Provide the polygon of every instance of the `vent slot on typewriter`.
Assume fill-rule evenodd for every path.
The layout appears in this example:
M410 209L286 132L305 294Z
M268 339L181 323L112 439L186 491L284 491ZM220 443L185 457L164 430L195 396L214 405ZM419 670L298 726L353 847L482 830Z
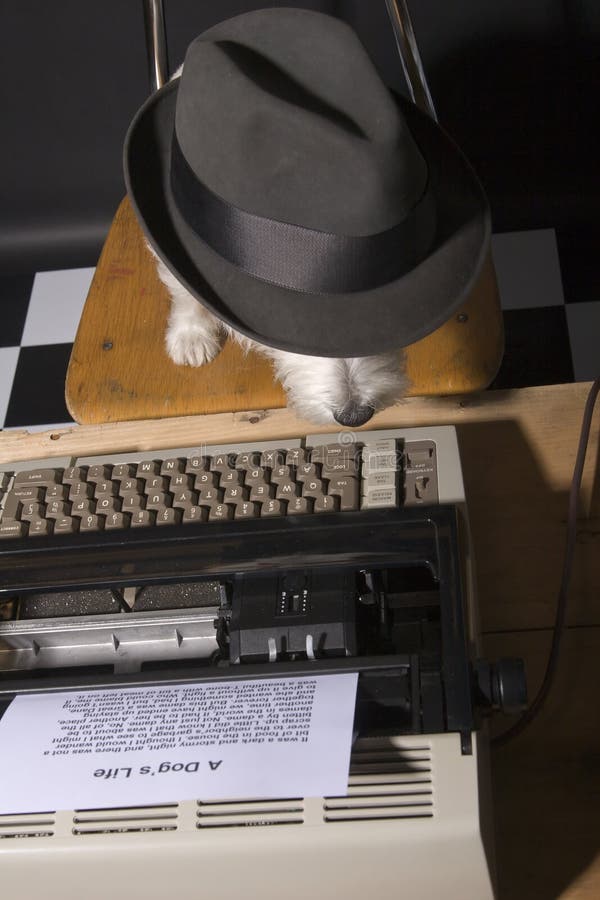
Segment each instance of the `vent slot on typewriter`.
M54 833L55 820L53 812L40 813L0 815L0 839L17 839L51 837Z
M435 812L433 784L433 765L431 744L420 747L406 747L384 746L356 749L352 753L349 778L348 792L345 796L324 798L323 808L325 822L333 822L362 820L432 818Z
M135 832L160 832L177 830L178 804L165 804L156 806L140 807L132 807L79 810L74 812L72 833L77 836L104 834L113 834Z
M197 828L201 829L206 828L256 827L303 824L303 799L286 799L270 800L207 802L198 802L197 823Z

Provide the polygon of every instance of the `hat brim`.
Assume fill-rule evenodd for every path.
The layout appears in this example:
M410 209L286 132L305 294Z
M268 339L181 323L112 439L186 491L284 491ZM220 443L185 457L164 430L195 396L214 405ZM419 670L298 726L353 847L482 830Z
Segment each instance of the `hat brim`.
M408 273L394 281L367 291L338 294L308 294L286 289L254 277L218 255L190 228L176 207L170 188L170 156L179 78L150 97L131 123L124 146L124 168L128 193L142 227L152 247L180 282L218 317L243 334L260 343L294 353L331 357L361 357L392 351L416 342L439 327L463 304L489 250L491 227L488 203L476 175L459 149L437 124L408 101L398 98L408 126L429 168L429 179L436 205L437 229L429 255Z

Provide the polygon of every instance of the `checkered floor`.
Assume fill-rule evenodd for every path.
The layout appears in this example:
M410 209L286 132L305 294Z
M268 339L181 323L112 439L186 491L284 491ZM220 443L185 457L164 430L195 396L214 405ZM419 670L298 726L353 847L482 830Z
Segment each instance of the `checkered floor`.
M506 326L506 350L503 364L492 388L503 388L591 380L600 374L600 280L598 276L598 254L600 250L600 233L578 233L545 229L493 235L493 250ZM38 429L72 422L64 402L64 385L67 366L77 326L93 274L92 268L0 276L0 310L4 323L0 331L0 427Z

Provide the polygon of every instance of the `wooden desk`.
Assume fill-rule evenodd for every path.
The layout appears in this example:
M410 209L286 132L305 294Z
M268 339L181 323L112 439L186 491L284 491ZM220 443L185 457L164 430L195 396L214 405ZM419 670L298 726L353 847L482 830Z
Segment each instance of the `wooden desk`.
M436 399L411 398L375 417L368 427L455 424L458 429L477 566L484 649L490 659L519 654L526 659L531 697L537 689L547 657L563 555L567 497L578 440L581 417L589 385L566 385ZM568 624L557 684L542 715L518 740L492 753L500 900L596 900L600 895L600 705L598 699L600 643L600 541L599 414L595 415L585 470ZM286 408L151 421L82 426L42 434L0 433L0 460L179 446L216 442L277 439L320 430L295 418Z

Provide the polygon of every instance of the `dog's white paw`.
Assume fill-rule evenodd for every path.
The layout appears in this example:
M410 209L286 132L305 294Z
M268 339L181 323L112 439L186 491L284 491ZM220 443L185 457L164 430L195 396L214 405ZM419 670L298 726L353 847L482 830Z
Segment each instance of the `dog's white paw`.
M166 330L166 346L167 352L172 361L178 365L187 365L197 367L201 366L209 362L217 356L221 347L218 337L212 334L208 334L205 328L191 323L184 328L171 325Z

